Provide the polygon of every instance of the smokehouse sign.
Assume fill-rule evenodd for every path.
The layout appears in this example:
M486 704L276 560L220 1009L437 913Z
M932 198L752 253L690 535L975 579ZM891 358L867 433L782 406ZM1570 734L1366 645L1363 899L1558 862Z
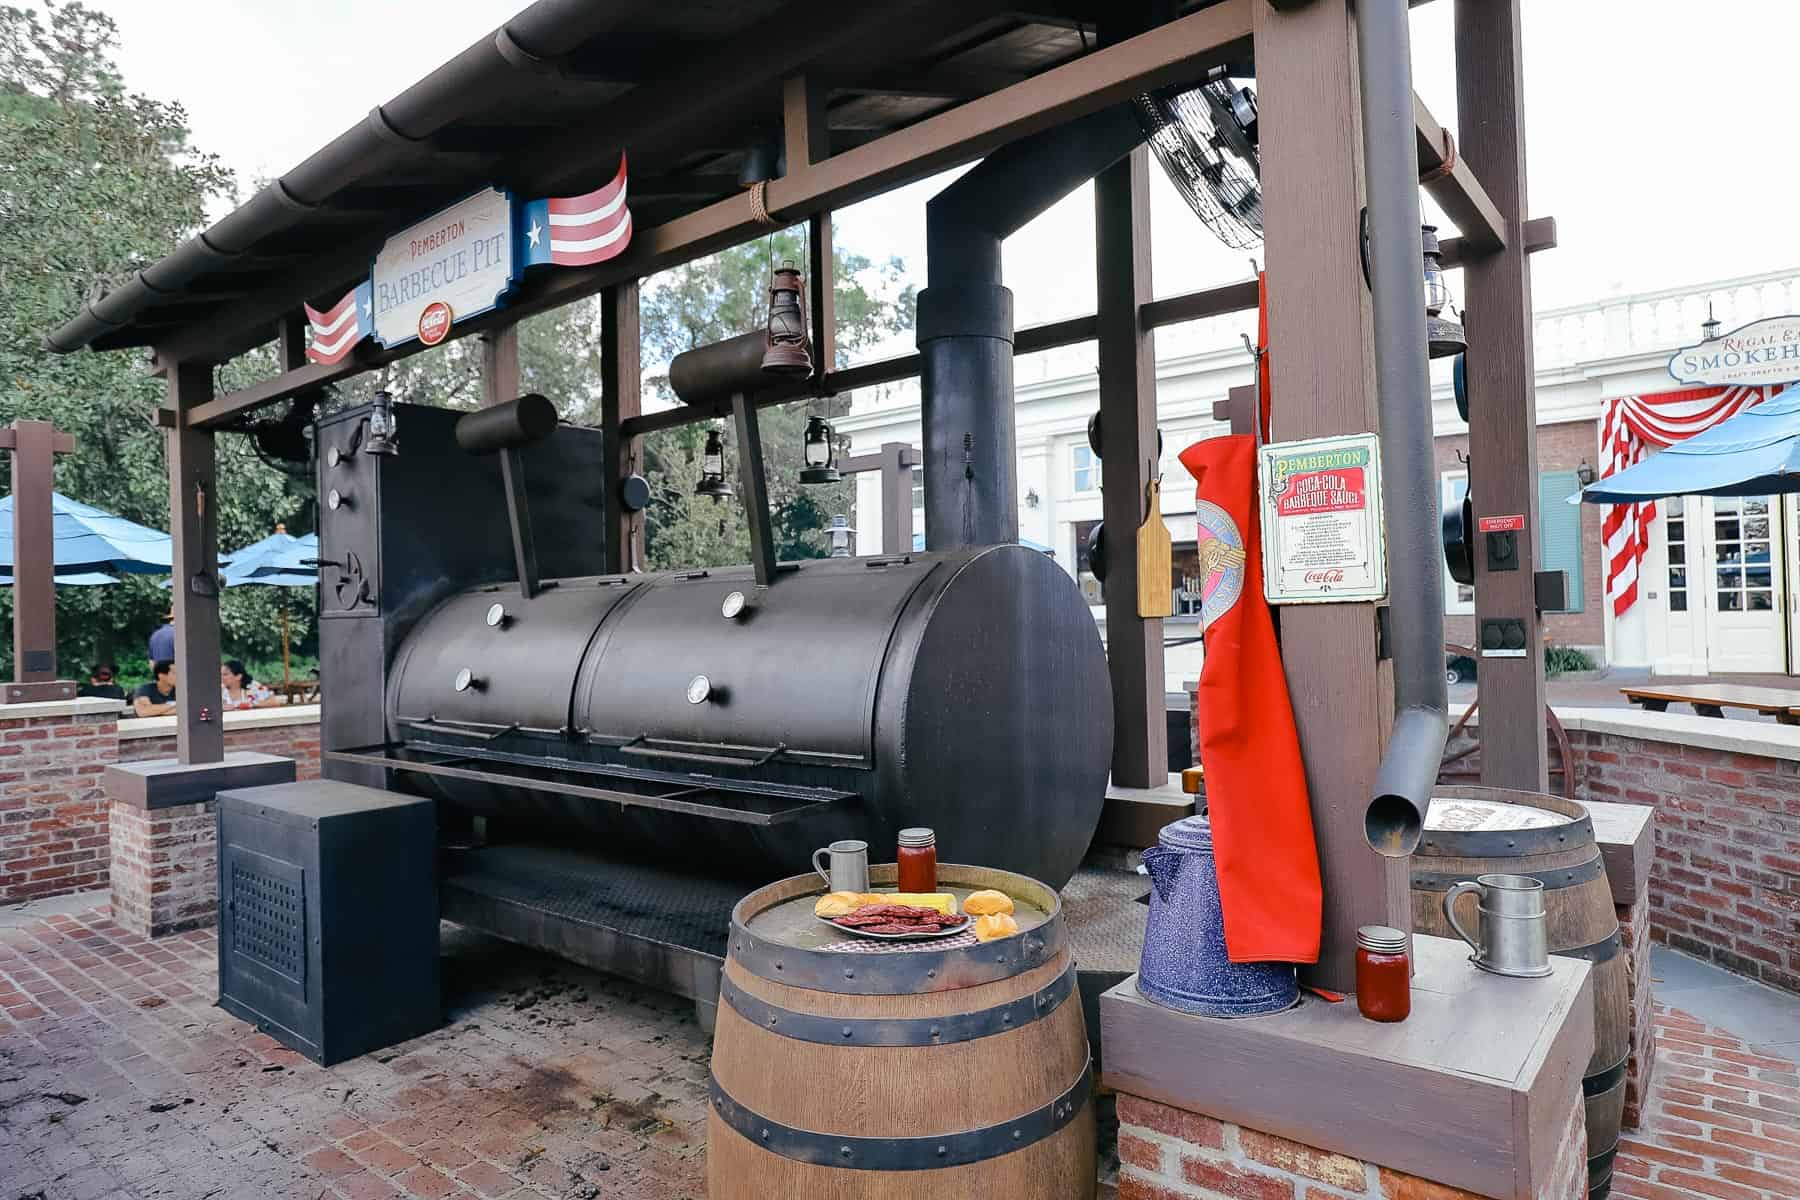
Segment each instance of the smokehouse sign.
M451 324L494 308L516 280L511 196L497 189L488 187L388 239L374 261L371 275L374 335L386 347L419 338L429 345L444 339Z
M1272 604L1379 600L1387 593L1377 438L1371 433L1263 446L1260 452L1259 488L1265 545L1264 594Z
M1668 371L1675 380L1687 384L1721 386L1762 386L1800 381L1800 316L1788 315L1760 320L1728 333L1679 350L1669 360Z

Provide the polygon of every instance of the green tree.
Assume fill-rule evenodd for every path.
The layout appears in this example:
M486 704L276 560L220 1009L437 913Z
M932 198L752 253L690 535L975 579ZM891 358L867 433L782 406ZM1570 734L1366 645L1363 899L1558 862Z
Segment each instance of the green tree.
M77 452L58 457L56 486L72 497L157 528L169 528L164 439L154 421L164 384L143 370L143 357L128 352L49 354L41 339L77 311L85 297L116 285L202 227L208 202L233 195L234 177L213 157L191 147L182 108L124 91L112 61L118 33L111 19L77 2L49 2L42 12L0 5L0 290L0 424L20 418L47 419L75 436ZM59 658L68 674L98 658L141 659L146 636L169 604L159 579L139 577L111 587L58 590ZM296 534L309 525L311 484L264 461L248 438L219 438L220 538L225 549L265 536L284 519ZM229 591L223 606L227 653L250 657L280 653L276 600L262 587ZM301 590L297 628L304 633L310 598ZM225 387L259 365L249 361L221 380ZM0 669L10 670L10 638L0 650ZM10 620L10 593L0 603Z

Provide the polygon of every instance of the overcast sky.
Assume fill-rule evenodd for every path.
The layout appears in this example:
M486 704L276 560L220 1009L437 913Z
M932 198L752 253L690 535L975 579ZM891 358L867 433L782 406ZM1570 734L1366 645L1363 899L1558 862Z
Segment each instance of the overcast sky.
M1557 217L1561 246L1534 259L1534 293L1539 310L1601 297L1800 266L1800 169L1791 148L1800 3L1792 0L1524 0L1530 215ZM245 181L282 172L522 7L521 0L87 0L119 21L127 86L186 106L197 146L220 155ZM1092 193L1083 188L1008 242L1005 266L1023 324L1092 310ZM1157 174L1154 245L1157 293L1166 294L1246 277L1247 257L1216 242ZM914 185L839 214L840 242L872 257L900 254L923 280L923 202L942 180ZM1453 4L1439 0L1413 11L1415 85L1442 123L1455 125L1450 45Z

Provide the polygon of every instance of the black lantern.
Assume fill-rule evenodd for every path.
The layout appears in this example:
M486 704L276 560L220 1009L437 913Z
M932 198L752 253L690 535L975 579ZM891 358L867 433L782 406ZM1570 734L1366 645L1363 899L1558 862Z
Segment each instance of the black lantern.
M803 282L800 272L790 260L776 269L771 282L765 352L761 364L763 371L773 374L791 376L804 376L812 374L813 366L801 297Z
M397 420L393 408L392 396L386 389L375 392L367 420L367 435L361 448L366 453L378 455L397 455Z
M1441 315L1451 302L1451 295L1444 276L1440 258L1440 247L1435 226L1422 226L1423 264L1429 357L1436 358L1454 355L1466 350L1466 333L1459 323Z
M715 428L709 430L701 458L701 475L695 489L695 495L706 496L718 501L733 497L735 493L733 486L725 476L723 439L720 431Z
M804 465L799 476L801 484L822 484L838 482L841 477L836 465L835 433L832 426L820 416L813 415L808 418L804 433Z
M1594 483L1596 478L1596 472L1592 465L1583 457L1578 465L1576 473L1579 484L1584 488Z
M1708 308L1708 317L1702 325L1702 336L1703 342L1717 339L1721 329L1721 323L1714 317L1712 305L1709 301Z

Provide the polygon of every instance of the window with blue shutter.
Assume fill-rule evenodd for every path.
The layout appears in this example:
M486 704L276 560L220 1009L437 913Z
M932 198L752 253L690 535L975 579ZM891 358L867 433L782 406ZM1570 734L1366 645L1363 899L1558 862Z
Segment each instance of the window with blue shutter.
M1539 504L1540 562L1543 570L1563 570L1567 575L1568 608L1558 611L1579 612L1584 608L1581 529L1582 506L1569 504L1567 499L1581 488L1575 471L1545 471L1539 475Z

